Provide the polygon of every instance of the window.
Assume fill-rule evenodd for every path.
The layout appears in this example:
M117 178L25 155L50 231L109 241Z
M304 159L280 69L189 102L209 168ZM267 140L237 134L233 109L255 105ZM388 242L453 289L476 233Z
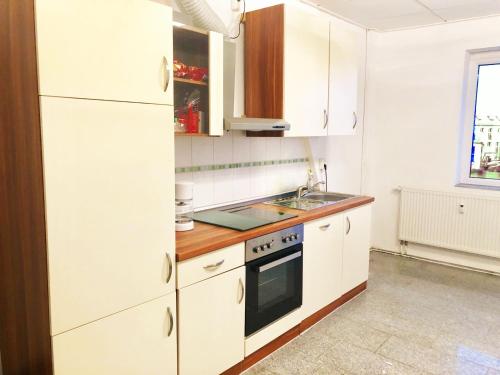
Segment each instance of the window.
M466 184L500 187L500 50L490 51L472 52L468 53L468 62L464 98L463 134L461 151L462 155L460 182Z

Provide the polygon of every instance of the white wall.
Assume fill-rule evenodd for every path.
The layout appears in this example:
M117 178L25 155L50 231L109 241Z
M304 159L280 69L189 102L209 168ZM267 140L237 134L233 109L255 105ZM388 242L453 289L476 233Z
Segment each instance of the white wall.
M376 197L374 212L372 239L374 247L394 251L400 250L397 235L399 194L395 190L399 185L416 188L429 188L437 190L466 192L473 190L453 187L457 182L457 160L458 162L462 88L466 50L500 46L500 17L489 18L387 33L369 32L368 41L368 69L365 124L364 187L363 192ZM444 251L414 246L410 250L413 254L456 263L500 271L500 262L485 258L471 260L469 256L451 252L444 255ZM487 194L500 196L500 192L487 191Z

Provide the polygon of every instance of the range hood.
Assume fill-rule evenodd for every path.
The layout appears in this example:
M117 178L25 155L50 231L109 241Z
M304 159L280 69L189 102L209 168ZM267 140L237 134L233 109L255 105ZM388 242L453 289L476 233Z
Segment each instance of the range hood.
M225 130L235 130L258 131L282 131L290 129L290 124L282 119L275 119L253 118L240 117L238 118L224 118L224 126Z
M284 131L290 130L290 123L283 119L258 118L242 117L235 117L243 112L243 99L244 95L243 78L241 66L238 72L236 68L237 60L237 48L242 46L237 46L235 42L230 40L225 40L224 45L224 130L238 130L247 131L247 135L252 136L252 132L267 132L254 135L257 136L282 136ZM235 98L241 99L236 107L235 105ZM242 59L241 50L238 58ZM239 61L238 64L243 64L243 61Z

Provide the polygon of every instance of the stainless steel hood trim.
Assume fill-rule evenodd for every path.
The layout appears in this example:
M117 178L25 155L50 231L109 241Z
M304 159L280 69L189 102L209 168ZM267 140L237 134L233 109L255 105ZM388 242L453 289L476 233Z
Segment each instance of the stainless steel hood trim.
M282 119L274 119L252 118L241 117L239 118L225 118L224 122L224 126L225 130L235 130L258 131L283 131L290 130L290 123Z

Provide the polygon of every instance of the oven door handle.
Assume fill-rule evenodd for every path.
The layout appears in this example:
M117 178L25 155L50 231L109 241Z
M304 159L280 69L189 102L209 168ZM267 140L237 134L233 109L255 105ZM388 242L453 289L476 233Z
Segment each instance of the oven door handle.
M258 267L258 273L260 273L268 270L287 262L294 259L298 258L302 256L302 251L298 251L298 252L291 254L277 260L264 265Z

